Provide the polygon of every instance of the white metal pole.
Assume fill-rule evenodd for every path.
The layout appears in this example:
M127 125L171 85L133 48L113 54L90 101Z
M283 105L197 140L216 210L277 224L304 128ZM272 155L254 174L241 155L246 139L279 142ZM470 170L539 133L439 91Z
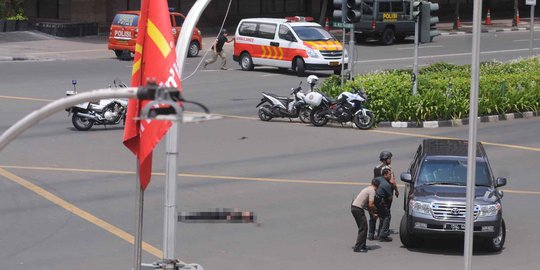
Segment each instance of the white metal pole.
M176 222L177 207L176 202L176 187L178 144L177 145L178 137L178 125L177 121L174 121L167 134L166 149L166 178L165 191L164 214L165 218L164 223L163 246L164 248L163 259L173 259L175 256Z
M177 173L176 168L177 157L178 123L174 122L167 134L167 161L165 194L164 227L163 244L164 250L163 255L165 259L173 259L175 251L176 227L176 177ZM189 47L192 34L199 19L202 13L211 0L198 0L190 10L185 20L177 41L176 52L177 57L176 62L179 76L182 77L183 72L183 68Z
M190 10L182 26L181 31L178 38L176 46L176 53L177 57L176 62L178 70L178 74L182 77L185 60L187 56L192 34L199 19L202 13L211 0L197 0Z
M530 13L530 34L529 55L530 57L534 56L533 48L534 34L534 17L535 5L530 5L531 10Z
M345 37L346 39L345 32L345 27L344 22L342 22L343 26L342 27L342 48L343 46L342 53L342 58L341 75L341 88L343 88L344 84L344 77L343 79L344 72L344 68L345 62L344 64L345 42Z
M355 48L355 44L354 27L354 23L351 23L352 27L350 29L350 42L349 40L350 50L348 55L349 63L349 68L351 76L352 79L354 76Z
M140 176L139 170L140 170L139 160L137 158L136 172L135 179L136 179L135 183L136 197L136 218L135 229L136 233L134 239L134 261L133 270L140 270L142 261L142 238L143 216L144 196L144 192L141 187L140 182L139 176Z
M131 87L129 88L111 89L109 88L90 91L67 97L51 102L43 107L32 112L14 124L0 136L0 151L6 147L9 143L15 139L26 130L48 117L57 112L78 104L94 100L112 98L137 98L137 92L138 88Z
M414 55L413 74L413 95L417 95L417 88L418 68L418 57L419 37L419 28L418 15L415 20L415 30L414 49Z
M474 224L474 211L475 189L476 164L477 128L479 75L480 38L482 1L474 1L473 16L473 29L472 48L471 71L470 101L469 124L468 153L467 176L466 209L465 238L464 241L464 270L472 270L472 256L473 246Z

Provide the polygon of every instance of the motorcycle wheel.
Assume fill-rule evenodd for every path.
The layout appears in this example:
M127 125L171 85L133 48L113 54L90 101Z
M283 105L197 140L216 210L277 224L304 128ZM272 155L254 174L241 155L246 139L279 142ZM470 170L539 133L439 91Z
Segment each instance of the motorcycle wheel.
M264 108L268 109L269 110L271 109L269 105L264 105L260 107L259 106L258 114L259 118L263 121L268 121L272 119L273 117L267 114L263 109Z
M311 122L311 118L310 113L311 115L311 109L308 107L303 107L305 108L301 108L299 112L299 118L302 123L309 123Z
M86 131L90 129L93 126L94 122L92 119L84 118L86 117L81 117L76 114L75 113L72 117L72 123L74 127L78 130L82 131Z
M358 114L356 114L354 118L354 122L357 127L362 130L366 130L371 128L373 126L374 122L374 117L372 112L368 111L367 110L366 115Z
M319 107L321 108L317 108L311 111L310 117L311 123L315 126L324 126L330 120L325 116L326 112L326 109Z

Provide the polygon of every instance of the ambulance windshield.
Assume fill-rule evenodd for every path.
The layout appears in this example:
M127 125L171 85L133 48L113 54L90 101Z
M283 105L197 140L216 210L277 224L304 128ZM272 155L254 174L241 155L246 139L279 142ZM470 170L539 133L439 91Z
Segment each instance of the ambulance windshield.
M304 41L321 41L334 40L334 39L326 30L321 27L307 26L297 26L292 28L294 29L294 30L300 39Z

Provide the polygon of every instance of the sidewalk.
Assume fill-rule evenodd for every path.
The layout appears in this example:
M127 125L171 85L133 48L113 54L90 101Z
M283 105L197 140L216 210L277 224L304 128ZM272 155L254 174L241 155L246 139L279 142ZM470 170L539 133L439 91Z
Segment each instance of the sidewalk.
M19 32L0 32L0 61L42 61L63 60L86 59L115 59L114 53L107 49L108 36L96 36L69 38L65 38L53 36L36 31L23 31ZM512 28L512 19L492 20L492 25L488 25L482 24L482 32L524 31L528 31L529 27L529 18L523 18L517 28ZM472 32L472 21L463 21L460 30L453 30L453 22L447 22L439 23L438 28L442 35L469 34ZM203 47L199 55L203 55L216 38L212 35L217 33L217 29L202 29L203 34ZM535 18L535 31L540 30L540 18ZM338 39L341 35L341 29L331 29Z
M503 32L510 31L528 31L530 28L530 22L529 18L523 18L517 27L512 27L512 19L508 19L492 20L492 25L486 25L484 20L482 21L481 30L482 33ZM457 30L453 30L453 22L448 22L438 23L437 26L442 35L464 34L468 34L472 33L473 21L461 21L461 27ZM536 31L540 30L540 19L535 16L534 25L534 30Z

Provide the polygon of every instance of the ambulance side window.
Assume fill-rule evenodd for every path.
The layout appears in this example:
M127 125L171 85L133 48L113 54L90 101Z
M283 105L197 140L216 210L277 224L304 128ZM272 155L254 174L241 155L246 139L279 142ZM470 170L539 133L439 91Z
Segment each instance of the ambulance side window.
M296 40L292 32L287 26L283 25L281 25L279 29L279 30L278 34L281 39L293 42L296 42Z
M257 24L255 23L245 22L240 26L239 33L240 35L244 36L257 37L256 32Z
M275 36L276 26L275 24L271 24L261 23L260 25L259 23L258 36L259 38L272 39L274 39Z

